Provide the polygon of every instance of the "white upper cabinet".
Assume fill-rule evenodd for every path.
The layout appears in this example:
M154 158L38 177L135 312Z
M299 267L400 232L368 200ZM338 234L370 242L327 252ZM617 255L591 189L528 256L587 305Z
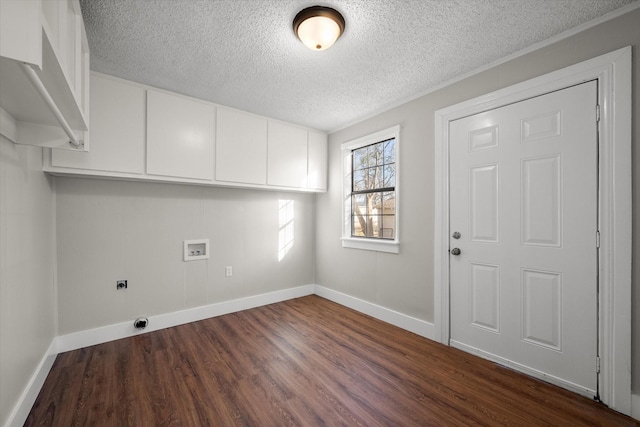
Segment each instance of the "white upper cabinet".
M91 142L89 152L77 152L65 150L52 150L51 161L53 167L82 169L111 172L140 174L144 173L145 133L145 91L142 87L130 84L120 80L98 74L92 72L90 85L92 94L91 101L92 120L91 133Z
M0 0L0 134L16 143L66 149L83 150L89 123L89 49L78 0Z
M262 185L266 184L267 168L267 119L262 117L218 106L217 111L216 142L216 181Z
M242 188L290 190L319 192L327 189L327 134L306 128L156 89L99 73L91 73L91 99L92 125L89 152L77 152L54 150L45 150L44 170L55 174L225 186Z
M317 190L327 191L327 162L328 150L327 135L323 133L313 131L309 131L308 136L308 157L307 188Z
M205 180L212 180L214 176L215 114L215 107L211 104L177 95L173 95L148 89L147 98L147 174Z
M32 64L42 69L42 18L41 20L42 8L41 1L27 0L1 0L0 5L0 56L17 61Z
M307 183L307 159L308 155L307 146L308 130L283 123L270 120L268 124L268 172L267 185L282 186L298 188L305 188Z

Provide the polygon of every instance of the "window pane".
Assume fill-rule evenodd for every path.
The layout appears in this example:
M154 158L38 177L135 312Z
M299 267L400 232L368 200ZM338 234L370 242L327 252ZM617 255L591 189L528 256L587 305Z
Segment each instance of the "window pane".
M351 235L364 237L366 230L366 194L361 194L357 195L352 195L352 210L351 214L352 218Z
M353 175L353 191L361 191L367 189L366 182L366 176L367 170L354 170Z
M354 170L362 169L368 166L367 150L366 147L361 148L352 151L353 157L353 166Z
M379 157L379 151L377 148L378 143L367 147L368 165L369 166L371 167L376 166L378 157Z
M395 139L391 139L391 140L384 142L384 163L386 164L395 162Z
M366 189L370 190L375 188L375 167L367 169Z
M366 222L364 221L364 217L353 215L352 218L352 226L351 235L355 237L364 237L365 235L364 233L366 229Z
M368 196L368 207L369 209L367 213L369 214L378 215L376 214L381 214L382 200L382 193L369 193Z
M384 187L395 187L395 164L390 164L392 165L385 165L384 168Z
M367 215L366 220L366 237L378 237L379 221L379 217L376 215Z
M382 222L381 235L380 237L388 239L395 239L395 215L384 215L382 218Z
M363 237L385 239L395 239L395 192L372 192L362 194L352 195L352 208L351 235L355 237Z
M375 144L376 156L376 165L380 166L384 164L385 160L384 159L384 143L380 142L382 143Z
M368 189L373 189L382 188L383 184L383 167L373 167L369 169Z
M357 195L353 195L352 198L352 213L355 214L357 213L366 214L366 205L367 207L366 198L367 194L359 194Z
M395 214L395 192L385 192L384 194L383 192L384 208L384 212L381 212L386 215Z

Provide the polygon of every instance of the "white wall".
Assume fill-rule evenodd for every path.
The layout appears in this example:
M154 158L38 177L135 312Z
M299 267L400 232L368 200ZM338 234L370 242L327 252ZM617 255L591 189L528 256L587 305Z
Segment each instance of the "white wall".
M56 309L54 239L54 193L51 178L42 173L42 149L18 146L0 136L0 379L0 425L4 425L56 335Z
M331 134L329 140L329 192L317 196L317 239L316 278L318 284L427 321L432 322L434 315L433 279L434 209L434 114L436 110L600 55L629 45L633 46L633 150L634 165L640 164L640 151L635 147L640 138L640 56L640 8L631 12L553 44L477 74L355 125ZM401 125L400 140L400 233L401 247L399 256L342 248L340 244L341 224L341 168L340 145L345 142L397 124ZM633 352L632 379L635 391L640 390L640 293L634 285L633 294ZM633 282L637 283L640 278L640 227L634 227L633 234L634 263ZM634 170L634 217L636 225L640 220L640 173Z
M130 321L141 315L151 316L268 292L314 283L314 217L315 195L308 194L246 190L151 183L69 178L56 178L59 317L59 335ZM279 261L279 200L293 200L295 231L293 248ZM183 262L183 240L206 238L210 240L211 256L208 260ZM128 279L128 290L115 290L118 279ZM224 277L225 266L233 266L233 277Z

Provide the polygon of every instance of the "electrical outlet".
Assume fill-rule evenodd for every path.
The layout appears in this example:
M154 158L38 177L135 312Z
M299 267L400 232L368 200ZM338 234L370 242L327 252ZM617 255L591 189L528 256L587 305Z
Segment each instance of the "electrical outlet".
M225 269L225 277L231 277L233 273L232 266L226 266Z
M117 280L116 289L118 290L123 289L127 289L128 287L127 280Z

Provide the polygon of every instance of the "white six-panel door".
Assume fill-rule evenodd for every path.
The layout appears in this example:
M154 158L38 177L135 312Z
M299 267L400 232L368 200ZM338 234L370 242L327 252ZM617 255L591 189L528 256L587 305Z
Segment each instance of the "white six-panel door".
M598 308L597 257L596 239L598 219L597 120L596 116L597 84L593 81L454 121L450 125L450 293L450 344L515 367L587 395L597 395Z

